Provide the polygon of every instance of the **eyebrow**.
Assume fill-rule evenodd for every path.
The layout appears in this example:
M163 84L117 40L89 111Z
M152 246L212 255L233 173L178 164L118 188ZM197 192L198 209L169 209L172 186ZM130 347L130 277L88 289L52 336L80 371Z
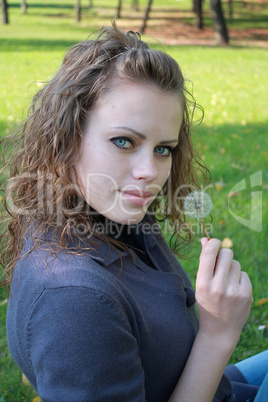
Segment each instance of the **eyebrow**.
M145 140L147 137L143 134L129 127L121 126L117 126L119 127L113 127L111 128L117 129L121 129L126 130L136 135L142 139L143 140ZM173 143L178 144L179 141L176 139L172 140L165 140L160 142L159 144L169 144Z

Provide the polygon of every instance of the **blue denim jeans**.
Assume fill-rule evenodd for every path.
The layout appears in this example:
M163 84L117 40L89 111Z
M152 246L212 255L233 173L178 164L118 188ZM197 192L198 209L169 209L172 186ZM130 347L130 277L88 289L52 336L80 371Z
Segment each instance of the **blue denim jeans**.
M232 382L233 388L233 393L235 393L237 402L268 402L268 350L244 360L234 365L228 366L225 372L230 378Z
M237 363L236 366L242 373L245 378L249 384L254 385L260 387L258 392L253 402L268 402L268 349L266 351Z
M260 387L263 383L264 379L268 372L268 350L251 357L244 360L234 365L242 372L242 373L249 384L255 385ZM267 400L268 402L268 395Z
M268 400L268 373L267 373L262 383L255 399L254 402L267 402Z

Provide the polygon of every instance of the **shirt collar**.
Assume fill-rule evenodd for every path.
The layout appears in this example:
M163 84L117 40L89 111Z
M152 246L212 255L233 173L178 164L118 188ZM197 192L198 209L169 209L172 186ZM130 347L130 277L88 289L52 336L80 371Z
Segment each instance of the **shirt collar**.
M152 251L157 243L156 234L160 234L160 229L157 223L147 216L140 222L136 225L131 225L131 231L134 236L136 236L146 251ZM119 259L129 256L129 252L116 248L109 244L103 241L96 239L96 247L89 254L90 258L94 260L104 266L107 266L113 263ZM130 249L130 256L132 253Z

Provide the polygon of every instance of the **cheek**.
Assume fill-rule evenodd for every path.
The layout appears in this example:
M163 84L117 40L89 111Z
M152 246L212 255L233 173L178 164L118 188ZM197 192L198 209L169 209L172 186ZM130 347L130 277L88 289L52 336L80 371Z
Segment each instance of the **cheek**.
M163 170L160 171L159 180L159 187L163 188L166 183L168 180L171 174L171 162L161 169Z
M111 172L107 173L104 171L99 171L98 173L94 172L88 173L84 176L83 187L84 192L89 199L97 197L99 197L102 199L105 197L111 197L111 194L115 193L118 188L118 181Z
M171 157L166 163L165 165L161 167L159 171L161 180L165 182L168 178L169 177L171 172L172 162Z

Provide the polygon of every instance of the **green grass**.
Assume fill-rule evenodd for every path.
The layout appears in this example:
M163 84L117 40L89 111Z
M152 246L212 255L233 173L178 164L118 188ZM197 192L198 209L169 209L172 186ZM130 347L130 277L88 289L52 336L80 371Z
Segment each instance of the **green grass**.
M22 373L15 364L10 355L7 345L5 330L5 320L7 304L5 302L7 296L4 289L0 289L0 357L0 402L23 402L30 401L37 395L31 386L24 385L22 382Z
M233 241L235 258L239 260L244 270L248 272L253 284L254 292L254 305L247 324L242 333L241 339L231 361L236 361L268 348L267 330L259 330L259 326L268 324L267 304L258 303L268 296L267 253L268 230L266 225L268 216L267 198L268 180L267 162L268 150L267 71L267 51L263 49L240 47L219 48L201 47L166 46L165 50L178 60L186 77L189 81L189 88L193 87L195 97L205 110L204 123L198 128L195 143L212 173L213 206L212 235L221 239L228 237ZM42 3L32 0L28 0L29 7L27 15L20 15L19 2L10 1L10 26L0 26L0 136L7 135L21 119L33 94L43 81L50 79L59 66L65 51L75 42L86 39L88 35L103 24L107 25L114 16L117 2L110 0L94 1L98 6L91 9L86 8L87 2L83 1L83 20L79 23L75 23L73 4L70 0L58 2L48 1ZM5 332L6 303L0 306L0 402L8 401L29 401L36 395L32 389L21 383L21 373L9 355ZM238 222L231 214L228 205L228 195L236 184L245 179L246 187L235 196L230 198L230 207L232 212L245 219L250 219L252 199L250 185L250 176L258 171L262 171L262 184L252 190L262 192L262 231L256 232ZM231 24L237 27L262 27L267 18L267 10L263 9L261 4L255 4L256 10L250 11L247 4L235 2L235 19ZM194 243L193 249L196 253L191 260L184 261L184 267L194 281L198 264L199 240ZM155 0L155 11L178 7L182 10L190 9L190 2L165 1ZM129 16L129 3L125 3L123 11L127 17L118 23L132 27L132 20ZM0 292L0 303L7 297L3 289ZM142 0L141 5L147 4Z

